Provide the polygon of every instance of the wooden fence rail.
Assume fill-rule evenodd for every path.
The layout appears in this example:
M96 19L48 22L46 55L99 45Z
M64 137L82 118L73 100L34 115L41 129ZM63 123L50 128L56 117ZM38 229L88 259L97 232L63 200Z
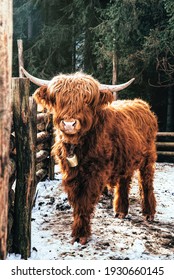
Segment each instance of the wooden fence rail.
M157 136L157 140L156 144L157 148L158 160L160 162L165 162L163 161L170 162L174 162L174 132L158 132Z

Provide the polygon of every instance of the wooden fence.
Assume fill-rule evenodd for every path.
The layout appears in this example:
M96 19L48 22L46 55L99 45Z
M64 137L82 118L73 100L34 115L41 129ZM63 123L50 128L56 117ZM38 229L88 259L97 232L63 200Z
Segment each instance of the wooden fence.
M157 151L158 157L157 161L160 162L174 162L174 132L158 132L156 146L157 144Z
M20 254L23 259L27 259L30 255L31 243L31 214L37 183L48 176L52 180L54 177L54 161L50 155L53 138L53 129L51 116L45 112L37 112L37 106L32 97L29 97L29 83L28 79L22 78L12 78L13 104L13 122L10 143L10 158L9 171L10 175L9 186L8 229L8 252L12 252ZM13 187L15 181L15 191Z

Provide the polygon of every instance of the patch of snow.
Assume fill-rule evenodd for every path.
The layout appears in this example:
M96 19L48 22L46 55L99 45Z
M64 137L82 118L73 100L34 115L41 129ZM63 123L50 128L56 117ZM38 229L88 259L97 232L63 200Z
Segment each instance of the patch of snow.
M61 184L61 174L57 173L53 181L46 180L45 182L40 182L37 186L38 193L34 207L32 211L32 240L31 248L32 248L30 260L55 260L59 259L64 260L123 260L127 259L134 260L174 260L174 234L173 230L174 226L174 164L164 163L157 163L154 182L154 186L157 203L157 211L154 223L148 223L143 220L141 213L141 208L139 198L137 179L136 173L131 185L129 215L127 219L122 220L114 218L114 214L111 205L110 197L102 197L96 208L92 222L92 235L89 241L85 246L75 242L72 246L71 239L72 209L70 207L67 199L67 195L63 192ZM20 260L20 255L8 254L7 260Z

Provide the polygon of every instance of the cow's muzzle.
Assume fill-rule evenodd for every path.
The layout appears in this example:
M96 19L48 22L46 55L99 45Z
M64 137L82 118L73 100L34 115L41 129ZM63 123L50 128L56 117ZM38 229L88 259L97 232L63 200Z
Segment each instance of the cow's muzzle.
M79 120L75 119L70 119L72 120L61 120L60 124L60 128L64 133L69 134L75 134L80 130L81 126Z

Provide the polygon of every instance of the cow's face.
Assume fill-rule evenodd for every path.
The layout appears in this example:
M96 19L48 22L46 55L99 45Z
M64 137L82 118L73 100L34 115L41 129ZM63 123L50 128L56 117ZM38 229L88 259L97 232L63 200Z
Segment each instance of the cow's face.
M66 141L73 142L78 142L79 138L87 133L96 122L97 118L97 111L105 104L112 101L113 97L111 92L107 91L99 92L99 83L90 76L81 73L77 73L72 75L60 75L53 78L48 87L47 86L43 86L36 90L34 96L37 102L41 104L48 109L52 111L53 115L54 122L54 126L61 131Z

